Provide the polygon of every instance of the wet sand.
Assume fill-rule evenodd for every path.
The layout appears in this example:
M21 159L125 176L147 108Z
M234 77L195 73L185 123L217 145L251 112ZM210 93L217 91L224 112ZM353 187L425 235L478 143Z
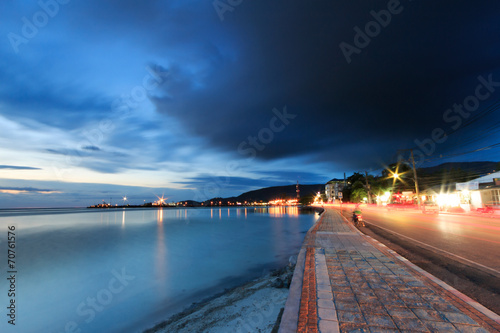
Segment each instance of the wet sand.
M146 330L145 333L188 332L213 332L217 333L250 332L272 332L276 324L281 311L284 307L288 296L287 279L291 279L291 275L294 267L290 265L283 269L272 273L219 295L193 305L187 309L150 329ZM285 282L285 286L280 288L275 287L281 284L280 280Z

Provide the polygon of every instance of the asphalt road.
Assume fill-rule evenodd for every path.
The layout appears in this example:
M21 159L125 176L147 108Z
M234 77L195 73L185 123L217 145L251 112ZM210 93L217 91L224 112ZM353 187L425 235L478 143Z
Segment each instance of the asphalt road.
M425 246L432 251L477 268L500 277L500 218L463 215L454 215L445 213L435 214L424 214L420 211L389 211L384 208L362 207L363 218L367 223L390 231L406 241ZM346 216L352 209L347 206L344 210Z

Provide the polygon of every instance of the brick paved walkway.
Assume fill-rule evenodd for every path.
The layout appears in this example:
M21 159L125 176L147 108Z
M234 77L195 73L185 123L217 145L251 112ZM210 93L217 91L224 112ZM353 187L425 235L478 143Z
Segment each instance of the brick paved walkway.
M307 234L294 275L289 298L286 305L280 328L280 332L464 332L500 332L500 316L486 309L407 261L371 238L360 233L334 210L327 210L316 225Z

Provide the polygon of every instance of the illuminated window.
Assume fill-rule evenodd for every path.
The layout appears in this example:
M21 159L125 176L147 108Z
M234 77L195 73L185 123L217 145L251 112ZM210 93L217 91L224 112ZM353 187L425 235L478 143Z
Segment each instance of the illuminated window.
M495 205L499 205L500 203L500 190L492 190L492 196L493 204Z

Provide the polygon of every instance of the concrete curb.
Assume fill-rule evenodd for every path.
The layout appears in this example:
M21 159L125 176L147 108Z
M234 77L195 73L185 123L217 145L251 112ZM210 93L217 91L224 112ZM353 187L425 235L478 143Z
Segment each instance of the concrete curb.
M320 217L312 227L308 231L305 238L297 259L297 263L294 271L287 300L285 304L285 309L282 316L278 333L293 333L297 332L298 327L299 313L303 282L305 265L305 259L307 247L304 245L306 240L314 228L323 220L324 212L323 212Z
M325 253L324 249L316 249L315 260L317 295L318 322L319 332L324 333L322 332L335 333L340 332L340 330L337 313L333 300L333 295L328 272Z
M278 333L293 333L297 332L301 296L305 263L305 257L306 249L303 247L300 251L298 257L296 266L294 271L293 276L291 283L288 297L285 305L285 309L282 316L280 326Z

